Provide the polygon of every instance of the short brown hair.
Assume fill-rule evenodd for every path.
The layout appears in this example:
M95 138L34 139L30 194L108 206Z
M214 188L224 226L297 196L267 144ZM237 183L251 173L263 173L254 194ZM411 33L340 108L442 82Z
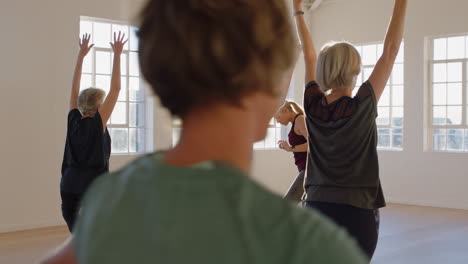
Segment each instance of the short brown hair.
M287 7L284 0L149 0L141 15L141 23L139 31L139 52L140 64L143 74L164 106L168 108L173 115L181 117L194 108L217 103L240 105L240 99L244 96L260 90L272 95L277 95L279 91L274 91L275 83L284 71L292 65L295 44Z

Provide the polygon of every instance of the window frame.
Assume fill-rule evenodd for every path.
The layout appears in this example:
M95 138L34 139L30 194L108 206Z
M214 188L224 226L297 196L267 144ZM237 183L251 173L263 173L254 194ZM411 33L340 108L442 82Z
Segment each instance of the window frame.
M462 33L458 34L449 34L427 37L427 45L428 49L427 56L427 77L428 84L427 97L426 114L427 118L426 133L426 149L431 152L440 153L468 153L468 148L466 148L466 141L468 138L468 86L468 33ZM461 105L449 105L447 101L445 105L434 105L434 86L438 84L446 84L444 85L459 83L461 82L450 82L448 79L448 75L445 82L434 82L434 65L439 64L443 64L447 65L451 63L462 63L462 75L461 80L462 98ZM447 130L451 129L462 130L464 131L462 138L463 139L462 150L449 149L448 144L448 130L445 134L445 148L442 150L434 148L434 137L436 136L435 131L437 129ZM442 106L447 109L450 106L454 107L461 106L462 110L460 125L456 124L434 125L434 106ZM448 52L448 40L455 37L465 37L465 58L449 59ZM435 60L435 46L434 44L437 39L446 39L446 59L442 60ZM446 90L446 102L448 99L448 87ZM446 119L448 119L448 111L446 111Z
M128 31L125 33L129 40L121 56L125 56L125 75L121 72L120 76L121 80L125 79L125 83L122 83L125 88L125 96L125 100L118 99L116 104L125 104L125 124L113 124L113 120L115 113L115 109L107 124L107 127L111 135L113 129L126 129L127 133L127 144L125 152L114 152L111 147L111 156L123 156L140 155L152 151L153 147L148 144L154 141L149 138L152 136L152 116L150 107L151 102L147 97L147 86L142 77L140 69L138 75L131 74L130 69L130 54L134 53L138 55L138 50L132 49L132 45L131 41L132 31L138 28L125 21L119 21L85 16L81 16L79 21L80 29L80 38L82 33L81 22L91 23L92 32L85 32L91 34L91 38L90 43L95 43L94 24L97 23L109 24L110 28L110 35L112 40L113 25L118 26L127 27ZM104 76L112 78L112 70L113 52L110 44L108 48L94 46L85 60L88 59L91 66L91 72L87 72L83 69L81 76L91 76L91 87L97 87L96 80L98 76ZM99 52L106 52L110 53L110 74L97 73L97 59L96 54ZM141 94L140 100L131 100L130 95L130 78L138 78L139 82L139 87ZM138 114L142 108L143 112L139 118L144 124L132 126L130 122L131 112L130 108L134 104L138 109ZM141 149L137 151L132 151L131 138L131 131L135 132L136 145L141 146ZM105 88L99 87L108 93L111 86ZM87 88L82 82L80 90Z

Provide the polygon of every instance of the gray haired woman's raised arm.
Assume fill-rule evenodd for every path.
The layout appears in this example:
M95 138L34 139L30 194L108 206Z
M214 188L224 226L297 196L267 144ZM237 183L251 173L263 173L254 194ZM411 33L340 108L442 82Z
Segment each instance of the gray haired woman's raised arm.
M376 98L378 102L383 92L391 73L403 39L404 28L407 5L407 0L395 0L395 4L390 24L386 35L383 49L383 53L378 61L374 70L369 78L370 83L373 87Z
M78 55L77 64L76 64L74 73L71 93L70 98L70 110L78 108L77 107L77 102L79 94L81 78L82 68L83 63L84 59L94 45L89 45L89 43L91 36L90 34L85 34L80 38L79 42L80 50Z
M110 90L104 102L99 110L104 129L113 111L120 93L121 87L121 82L120 61L123 50L124 45L127 43L128 39L124 41L126 35L119 32L119 34L114 33L114 42L110 43L114 52L113 67Z

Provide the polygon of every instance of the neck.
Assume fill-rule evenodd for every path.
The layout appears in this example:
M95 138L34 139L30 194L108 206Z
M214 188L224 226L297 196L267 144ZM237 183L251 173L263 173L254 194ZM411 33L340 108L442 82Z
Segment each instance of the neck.
M291 120L288 122L293 123L294 122L296 117L298 113L292 112L291 112L289 120Z
M212 109L209 111L193 111L184 118L183 127L179 143L176 147L166 153L165 162L171 165L183 167L187 167L205 161L220 161L228 163L248 174L250 172L252 164L253 146L254 136L248 131L254 131L252 119L246 112L241 109L231 107L223 106L216 109Z
M343 89L331 89L330 93L327 95L327 99L329 103L333 102L333 101L337 100L342 97L346 96L351 97L352 95L352 88L347 88Z

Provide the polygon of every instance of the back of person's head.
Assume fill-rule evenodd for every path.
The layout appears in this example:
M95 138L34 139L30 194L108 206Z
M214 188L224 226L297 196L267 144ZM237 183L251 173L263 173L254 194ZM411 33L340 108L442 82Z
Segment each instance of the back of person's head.
M284 110L289 111L295 114L304 114L304 111L301 106L299 106L296 102L292 101L286 100L284 104L281 108L280 110Z
M282 124L283 125L288 125L288 123L294 121L294 116L296 116L299 114L304 114L304 111L301 106L299 106L296 102L287 100L284 103L275 114L274 117L278 123Z
M321 90L325 92L331 89L340 89L353 88L353 82L361 70L361 58L359 53L355 47L351 44L346 42L333 42L325 45L322 49L318 57L316 72L316 80Z
M224 104L242 107L242 97L261 92L276 97L281 93L278 83L284 72L293 65L295 47L294 37L287 7L283 0L149 0L141 15L139 34L139 54L142 73L164 105L175 116L183 118L192 110L212 105Z
M102 104L106 95L104 91L100 89L94 88L90 88L83 90L80 94L78 98L78 109L81 113L83 115L93 115L97 112L98 108L98 106Z

